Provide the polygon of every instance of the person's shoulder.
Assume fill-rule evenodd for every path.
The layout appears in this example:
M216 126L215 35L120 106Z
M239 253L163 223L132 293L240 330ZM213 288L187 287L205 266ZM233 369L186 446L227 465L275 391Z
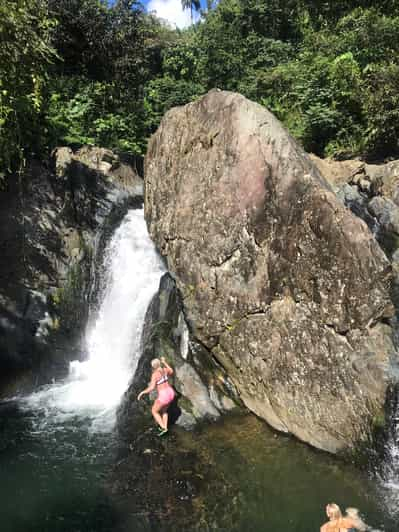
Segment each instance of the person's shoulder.
M344 528L356 528L356 524L354 520L350 517L343 517L341 520L341 526Z

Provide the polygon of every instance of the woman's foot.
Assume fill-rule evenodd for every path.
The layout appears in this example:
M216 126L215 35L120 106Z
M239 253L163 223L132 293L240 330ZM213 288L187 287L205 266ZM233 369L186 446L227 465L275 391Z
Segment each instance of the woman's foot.
M168 429L166 428L164 429L163 429L159 432L158 436L160 436L160 437L165 435L166 433L167 435Z

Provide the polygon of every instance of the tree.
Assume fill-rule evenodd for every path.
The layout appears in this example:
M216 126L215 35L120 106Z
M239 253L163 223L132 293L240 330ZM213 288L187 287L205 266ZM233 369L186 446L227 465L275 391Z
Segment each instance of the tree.
M64 143L75 145L89 143L141 154L145 149L146 139L149 133L143 105L145 84L162 73L162 51L172 40L173 30L164 26L155 16L146 14L141 5L131 0L119 1L111 6L98 0L50 0L53 12L59 22L52 34L60 59L53 72L47 122L51 144Z
M42 114L48 67L55 57L55 53L49 42L50 31L54 26L54 21L49 17L46 0L0 0L0 143L0 175L18 168L29 151L39 152L43 146Z
M105 4L98 0L48 0L49 9L53 17L58 21L52 32L52 42L58 53L60 61L57 65L59 71L63 74L71 75L75 74L79 75L84 74L94 79L102 78L107 75L106 60L108 53L107 46L108 42L108 10Z
M383 156L387 154L398 155L399 149L399 64L390 63L386 64L370 64L365 71L363 83L363 105L367 122L366 137L368 150L375 156Z
M256 78L265 69L291 59L294 51L293 47L300 38L299 22L295 0L221 0L217 7L208 14L205 20L198 29L198 47L202 52L201 66L208 88L216 87L232 90L242 90L248 96L253 97L253 88L256 84ZM245 89L246 85L253 87L246 93Z
M137 0L0 0L0 172L15 168L28 153L38 153L59 143L77 144L99 143L107 147L144 154L149 136L158 125L164 113L172 106L187 103L213 87L237 91L269 108L305 147L322 155L377 154L382 157L397 149L399 87L399 1L341 0L330 2L318 0L209 0L203 22L184 30L172 29L147 12ZM201 10L201 0L182 0L182 9Z
M193 10L197 11L198 12L201 8L201 4L200 0L181 0L181 2L183 10L188 9L190 9L191 13L191 20L193 20Z

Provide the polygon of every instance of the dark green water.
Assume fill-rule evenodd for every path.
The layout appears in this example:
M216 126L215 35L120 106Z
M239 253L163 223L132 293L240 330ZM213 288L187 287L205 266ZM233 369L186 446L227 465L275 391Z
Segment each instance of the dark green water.
M385 505L387 494L376 481L356 469L342 463L323 453L318 453L290 438L277 435L253 416L230 418L192 433L181 433L179 439L188 448L194 448L203 460L223 469L225 477L235 487L230 493L208 493L209 506L213 514L209 521L213 530L304 532L317 531L324 519L323 510L326 503L334 501L343 506L358 506L372 528L389 532L397 532L399 528L394 515L390 515ZM0 501L1 532L106 532L116 530L125 519L113 505L109 496L103 487L108 468L114 459L115 441L110 433L91 433L89 419L77 416L60 421L44 410L37 412L19 408L17 402L0 403ZM226 528L226 511L234 513L233 524ZM207 497L203 500L205 516L207 511ZM130 531L139 530L130 525ZM176 522L176 530L181 530Z
M78 418L69 420L63 423L50 423L43 411L39 414L33 412L21 411L15 403L2 403L0 407L0 472L1 476L0 489L0 520L2 532L107 531L113 530L117 519L102 488L104 474L112 458L113 439L109 434L90 434L87 421Z
M208 428L197 435L197 444L210 449L210 458L216 462L235 479L239 487L236 505L240 508L236 515L238 531L279 531L302 532L318 531L320 526L325 520L324 509L327 502L335 502L343 508L354 506L360 509L371 529L392 532L399 531L398 514L389 513L387 503L392 503L392 494L364 472L341 462L325 453L318 452L288 437L274 433L262 422L251 416L239 420L227 421Z

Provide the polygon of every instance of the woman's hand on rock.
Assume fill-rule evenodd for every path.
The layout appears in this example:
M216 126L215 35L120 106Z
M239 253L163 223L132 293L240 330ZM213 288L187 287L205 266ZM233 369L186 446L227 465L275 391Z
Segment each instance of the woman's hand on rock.
M143 392L140 392L137 397L137 399L139 402L143 394Z

